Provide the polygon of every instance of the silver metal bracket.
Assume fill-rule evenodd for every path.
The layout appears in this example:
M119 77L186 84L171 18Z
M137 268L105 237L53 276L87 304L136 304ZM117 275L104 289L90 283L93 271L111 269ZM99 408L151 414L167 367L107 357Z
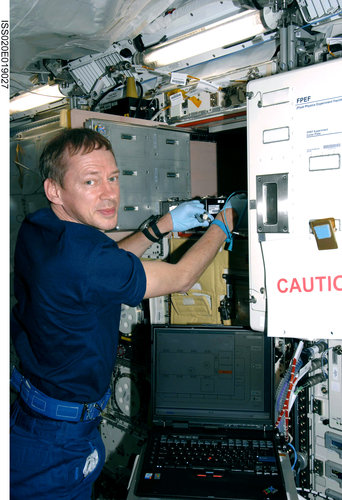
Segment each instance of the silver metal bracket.
M260 175L256 176L256 199L257 221L257 233L289 233L289 227L287 206L288 196L288 173L278 173L280 174Z

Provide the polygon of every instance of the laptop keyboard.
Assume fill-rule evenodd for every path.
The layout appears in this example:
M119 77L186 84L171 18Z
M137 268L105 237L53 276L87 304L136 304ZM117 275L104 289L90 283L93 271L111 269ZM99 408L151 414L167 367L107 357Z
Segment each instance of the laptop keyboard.
M153 442L149 465L156 469L171 468L204 470L211 469L218 473L223 472L241 472L259 475L278 475L272 441L266 440L254 440L230 439L221 437L177 434L156 436Z

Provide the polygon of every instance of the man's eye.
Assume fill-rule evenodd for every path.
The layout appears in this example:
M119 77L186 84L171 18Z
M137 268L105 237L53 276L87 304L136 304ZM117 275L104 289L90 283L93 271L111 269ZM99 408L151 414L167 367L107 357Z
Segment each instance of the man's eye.
M112 182L117 182L119 180L118 177L119 176L113 176L109 178L109 181Z
M90 186L93 185L94 185L95 181L93 180L89 180L85 181L85 184Z

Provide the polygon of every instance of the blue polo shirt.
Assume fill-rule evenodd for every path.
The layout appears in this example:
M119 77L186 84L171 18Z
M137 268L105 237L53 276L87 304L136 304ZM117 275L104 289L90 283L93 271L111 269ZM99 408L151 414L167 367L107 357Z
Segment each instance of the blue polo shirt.
M60 220L49 207L28 216L23 223L19 232L15 253L14 289L18 304L13 307L11 330L13 342L21 363L20 370L35 386L49 396L66 401L93 402L101 398L108 388L115 361L121 309L121 304L136 306L142 301L146 288L146 276L140 260L132 253L119 249L115 242L97 229L81 224Z

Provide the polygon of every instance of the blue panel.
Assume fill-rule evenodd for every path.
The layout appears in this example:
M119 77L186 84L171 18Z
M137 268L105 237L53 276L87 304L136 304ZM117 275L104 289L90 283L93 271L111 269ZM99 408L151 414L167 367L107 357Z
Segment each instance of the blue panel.
M331 232L329 224L325 224L323 225L315 226L315 228L314 228L318 239L323 239L330 238L331 236Z

